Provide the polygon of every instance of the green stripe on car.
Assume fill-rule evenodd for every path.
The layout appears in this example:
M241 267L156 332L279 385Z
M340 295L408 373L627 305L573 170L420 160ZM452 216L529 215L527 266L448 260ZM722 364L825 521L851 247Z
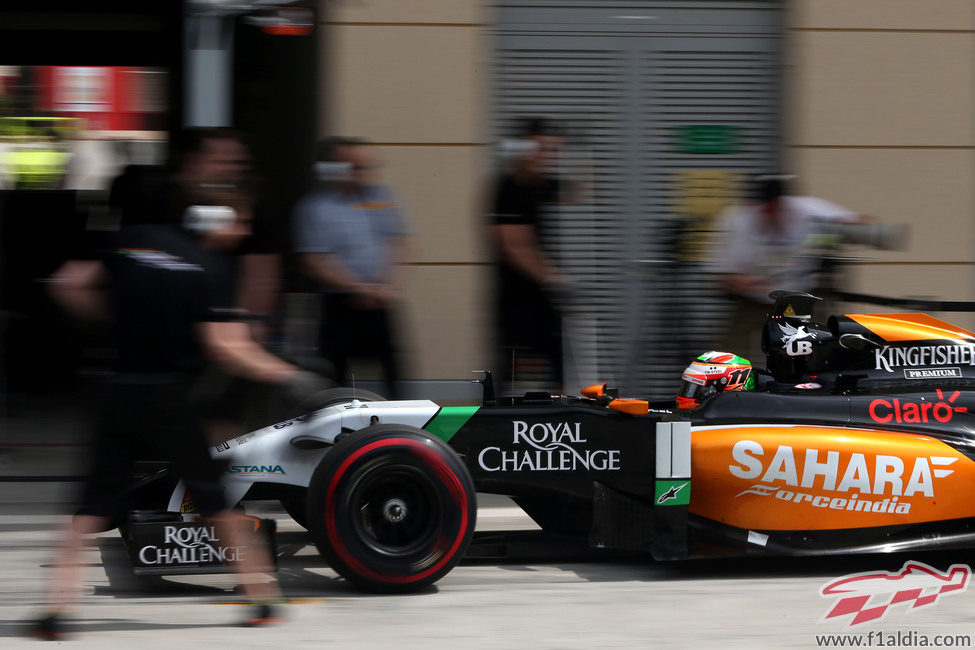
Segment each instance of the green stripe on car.
M428 423L423 427L426 431L448 443L451 439L464 424L481 408L477 406L464 406L462 407L442 407Z

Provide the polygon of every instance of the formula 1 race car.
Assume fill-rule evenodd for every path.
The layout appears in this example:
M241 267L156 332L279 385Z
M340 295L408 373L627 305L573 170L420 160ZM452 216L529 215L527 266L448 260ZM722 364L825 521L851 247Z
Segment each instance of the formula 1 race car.
M923 314L846 315L820 325L812 320L812 295L780 292L762 335L768 370L758 370L733 355L708 354L695 361L682 378L682 406L618 398L602 384L587 388L580 398L534 393L505 400L495 399L488 377L482 406L445 407L430 401L384 401L378 395L346 388L325 390L309 412L216 446L214 456L227 460L226 491L231 501L272 494L297 521L307 527L321 554L338 573L365 590L398 592L416 590L443 577L462 559L474 533L477 492L507 495L547 532L583 540L592 548L643 550L659 560L746 554L812 555L975 546L975 390L975 334ZM179 484L168 499L170 513L192 512L192 496Z

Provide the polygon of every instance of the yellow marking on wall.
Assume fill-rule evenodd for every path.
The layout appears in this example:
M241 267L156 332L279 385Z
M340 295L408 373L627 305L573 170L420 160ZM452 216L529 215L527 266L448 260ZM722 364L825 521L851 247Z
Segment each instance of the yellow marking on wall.
M684 220L684 233L677 254L683 261L702 262L708 258L713 248L717 225L716 218L727 207L741 200L743 183L742 174L736 171L699 169L678 171L673 174L673 194L675 198L675 216Z

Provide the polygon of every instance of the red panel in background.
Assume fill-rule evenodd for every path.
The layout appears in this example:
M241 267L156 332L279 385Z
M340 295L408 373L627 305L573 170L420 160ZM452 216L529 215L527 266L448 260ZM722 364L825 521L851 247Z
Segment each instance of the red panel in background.
M40 66L34 69L35 74L36 94L36 109L38 113L45 113L55 111L53 92L54 84L54 67L50 66Z
M38 112L84 119L88 130L103 131L119 131L142 130L146 128L146 115L142 105L141 95L143 90L138 73L143 69L132 67L118 67L38 66L36 70Z

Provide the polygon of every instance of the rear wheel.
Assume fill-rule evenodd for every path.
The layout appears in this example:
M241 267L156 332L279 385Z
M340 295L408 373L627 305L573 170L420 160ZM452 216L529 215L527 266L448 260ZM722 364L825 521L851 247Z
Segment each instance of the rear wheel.
M448 573L463 557L473 535L476 517L476 500L473 482L461 459L446 444L422 431L405 425L385 424L372 426L350 435L328 452L316 470L309 485L307 510L309 529L320 553L337 572L360 589L387 593L415 591L435 582Z

